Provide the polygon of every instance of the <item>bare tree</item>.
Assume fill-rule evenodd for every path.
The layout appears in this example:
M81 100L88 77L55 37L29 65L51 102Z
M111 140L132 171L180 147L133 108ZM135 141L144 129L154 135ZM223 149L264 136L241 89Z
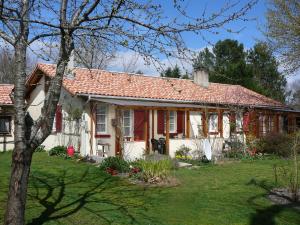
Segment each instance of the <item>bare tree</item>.
M92 36L88 36L84 35L86 36L79 37L75 47L75 60L77 65L89 68L100 69L105 69L109 63L115 56L115 46L114 46L110 43L106 41L103 41L103 39L90 35Z
M0 38L14 48L15 80L14 99L15 117L14 128L15 146L12 156L12 163L6 212L4 220L4 224L24 224L24 217L27 188L33 152L48 136L51 132L57 104L59 100L62 84L63 76L67 71L67 65L74 47L82 37L94 36L97 40L106 42L121 49L125 48L136 52L150 62L159 64L159 56L162 54L168 57L173 56L185 58L187 48L181 35L187 32L192 32L201 36L204 31L212 32L225 26L229 22L242 18L246 20L245 15L253 6L257 0L250 0L246 4L236 3L230 3L225 5L216 12L209 14L204 13L196 17L192 17L185 9L185 1L174 1L174 8L182 17L171 18L164 14L163 7L150 1L120 0L52 0L0 0ZM36 41L47 43L56 42L59 47L59 53L57 59L56 75L51 81L39 118L35 122L26 114L25 91L27 51L29 46Z
M267 26L267 31L266 33L269 39L271 45L281 54L283 62L287 71L292 73L300 69L300 59L299 61L300 53L300 5L299 1L293 0L272 0L269 8L267 14L268 25Z
M7 49L6 48L2 48L0 51L0 83L13 83L14 79L14 72L13 57L13 53Z

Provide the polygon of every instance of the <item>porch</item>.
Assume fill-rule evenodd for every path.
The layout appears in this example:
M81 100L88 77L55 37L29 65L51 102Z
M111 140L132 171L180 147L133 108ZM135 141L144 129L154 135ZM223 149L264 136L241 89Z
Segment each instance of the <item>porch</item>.
M191 148L191 155L194 157L204 154L203 149L203 144L206 140L210 144L213 156L218 156L222 152L225 141L235 136L237 140L244 143L246 135L252 135L259 137L272 132L284 132L284 130L290 131L295 128L295 117L291 114L286 112L271 110L263 110L244 107L237 107L211 106L191 104L183 104L176 102L145 101L97 98L91 98L91 127L94 127L95 149L90 153L98 155L101 154L105 157L110 156L120 155L129 160L143 157L143 155L153 153L156 149L152 142L160 139L165 141L165 149L164 154L175 157L175 153L182 145ZM284 125L287 121L288 125Z

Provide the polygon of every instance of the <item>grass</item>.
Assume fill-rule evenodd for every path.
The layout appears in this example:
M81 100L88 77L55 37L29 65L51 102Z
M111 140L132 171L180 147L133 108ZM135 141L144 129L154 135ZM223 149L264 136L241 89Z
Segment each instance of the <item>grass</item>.
M207 165L194 170L182 169L173 172L182 184L176 187L161 188L149 188L132 185L125 180L117 177L111 177L101 172L94 166L54 157L50 157L43 153L36 153L34 156L29 185L26 212L26 224L170 224L186 225L201 224L267 224L300 224L299 209L274 205L266 198L267 189L273 186L273 163L285 163L279 160L261 160L229 163L215 166ZM7 193L11 154L3 152L0 156L0 224L3 223L3 217Z

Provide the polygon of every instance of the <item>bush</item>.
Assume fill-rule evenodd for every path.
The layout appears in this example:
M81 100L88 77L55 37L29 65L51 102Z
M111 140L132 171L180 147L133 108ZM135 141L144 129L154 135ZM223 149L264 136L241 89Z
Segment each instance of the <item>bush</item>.
M257 141L257 152L264 154L275 154L275 155L287 157L291 155L292 144L293 142L293 137L292 135L284 134L268 134L267 136L263 137Z
M100 169L106 171L114 170L118 172L129 172L130 169L129 166L128 162L127 162L123 159L119 157L108 157L103 160L100 165Z
M68 155L66 153L66 147L64 146L57 146L53 147L51 150L50 148L49 155L52 156L64 156Z
M228 146L228 151L227 149L224 153L224 156L228 158L242 158L244 155L244 147L245 147L243 143L238 140L233 140L229 142L227 142Z
M141 170L140 178L144 181L147 182L151 183L155 183L168 179L168 178L173 167L173 163L171 159L167 159L155 160L151 159L145 160L140 160L136 162L136 163Z
M192 149L184 145L181 145L175 153L175 157L178 159L190 159L193 157L189 156L189 153L191 150Z

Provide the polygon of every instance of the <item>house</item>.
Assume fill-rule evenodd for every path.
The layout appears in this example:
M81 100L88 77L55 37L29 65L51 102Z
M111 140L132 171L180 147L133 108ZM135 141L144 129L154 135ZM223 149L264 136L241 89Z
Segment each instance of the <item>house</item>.
M14 145L13 140L14 142L13 133L13 126L14 122L13 117L13 104L11 96L13 89L14 86L10 84L0 84L0 151L5 151L13 149Z
M48 149L57 145L72 145L83 155L90 155L111 156L120 155L130 160L141 157L145 153L153 152L152 139L164 138L166 153L174 158L176 150L182 145L188 146L193 150L193 154L198 154L197 150L201 149L204 141L209 140L214 153L222 150L224 142L233 136L241 141L245 141L245 134L260 137L272 132L291 132L295 130L300 117L299 113L281 103L238 85L231 85L208 82L208 74L204 71L195 72L193 80L166 78L82 68L73 68L64 78L63 85L53 127L53 131L43 144ZM28 111L33 118L37 120L49 86L49 81L55 74L56 66L52 64L38 64L26 82L27 92Z

